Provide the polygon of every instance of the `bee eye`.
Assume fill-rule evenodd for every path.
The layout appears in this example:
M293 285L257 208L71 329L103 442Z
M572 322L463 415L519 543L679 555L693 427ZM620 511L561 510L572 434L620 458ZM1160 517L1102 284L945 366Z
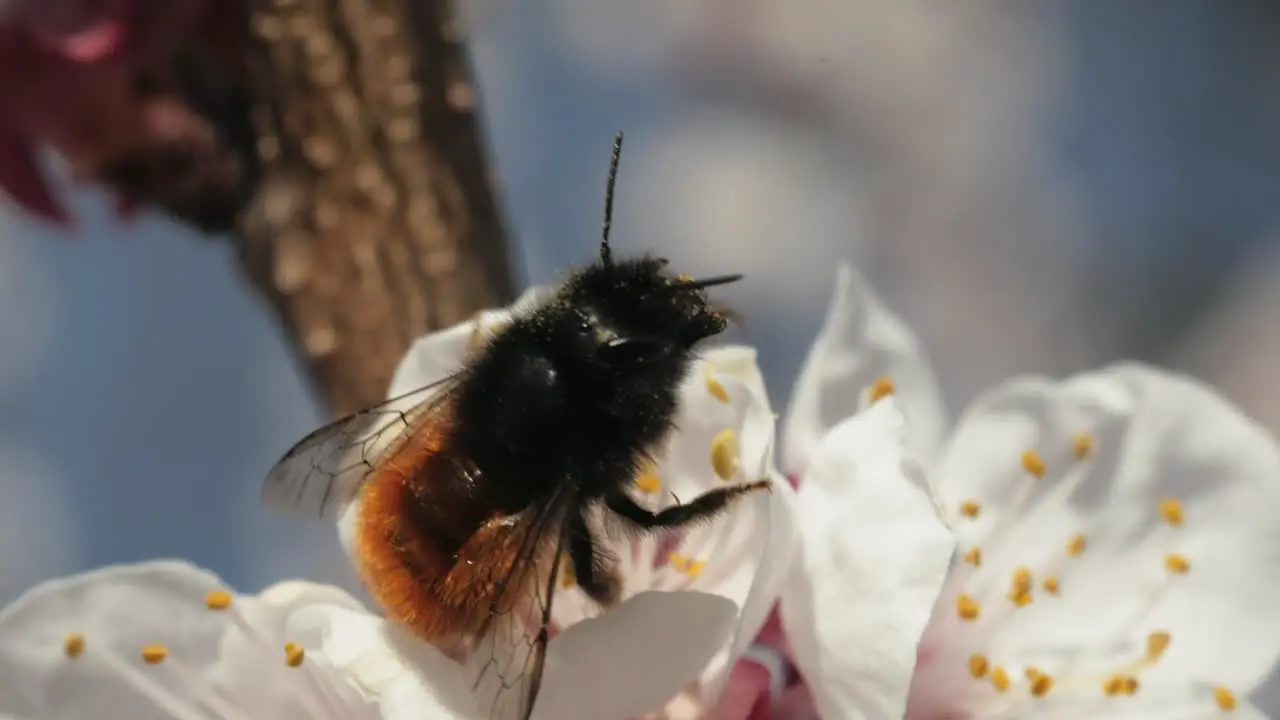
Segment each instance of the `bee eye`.
M665 338L653 336L636 336L615 338L599 346L600 357L607 362L615 364L645 364L661 360L669 356L674 348L673 343Z

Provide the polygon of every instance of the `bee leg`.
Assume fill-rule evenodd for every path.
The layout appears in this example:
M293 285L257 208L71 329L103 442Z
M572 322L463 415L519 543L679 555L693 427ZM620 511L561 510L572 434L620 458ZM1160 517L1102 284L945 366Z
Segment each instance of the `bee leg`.
M632 524L644 529L673 528L710 519L727 508L732 501L751 492L770 489L770 480L762 480L754 482L727 486L710 491L692 499L687 503L675 505L656 512L651 511L641 506L623 492L609 496L606 500L606 506L613 512Z
M590 598L606 608L616 604L619 599L621 591L621 584L616 572L616 560L596 542L583 515L578 512L570 522L568 555L572 563L576 582Z

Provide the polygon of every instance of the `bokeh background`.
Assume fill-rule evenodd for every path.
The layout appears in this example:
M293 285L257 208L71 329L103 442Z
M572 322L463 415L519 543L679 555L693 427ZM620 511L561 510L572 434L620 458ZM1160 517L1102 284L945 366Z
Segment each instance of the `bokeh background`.
M1251 0L976 2L840 0L466 0L486 117L516 241L512 259L523 282L546 282L594 252L611 134L628 131L617 208L617 246L628 251L659 249L690 272L746 272L749 280L731 291L780 405L825 306L836 260L853 260L925 339L954 411L976 392L1014 372L1066 373L1125 356L1181 367L1211 381L1269 427L1280 427L1280 197L1280 4ZM153 215L127 225L109 218L103 196L73 189L81 225L71 238L2 209L0 224L0 603L42 579L107 563L176 555L210 567L244 590L291 576L353 584L331 529L269 516L256 505L260 478L281 452L322 418L265 310L241 285L229 248Z

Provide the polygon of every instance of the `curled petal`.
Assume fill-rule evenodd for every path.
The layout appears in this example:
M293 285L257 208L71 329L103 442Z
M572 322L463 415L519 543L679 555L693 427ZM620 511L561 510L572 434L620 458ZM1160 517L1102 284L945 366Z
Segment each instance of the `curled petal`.
M903 451L905 423L892 398L886 398L832 428L815 451L797 492L796 515L802 539L801 557L784 585L779 607L796 665L810 686L821 717L877 720L902 717L916 660L916 649L945 578L955 540L936 512L935 504Z
M792 395L783 430L782 469L789 474L802 472L828 430L866 405L874 384L888 381L908 422L907 447L918 460L932 459L946 426L946 414L933 371L914 334L891 312L849 265L841 265L837 273L835 291L822 327L803 366Z

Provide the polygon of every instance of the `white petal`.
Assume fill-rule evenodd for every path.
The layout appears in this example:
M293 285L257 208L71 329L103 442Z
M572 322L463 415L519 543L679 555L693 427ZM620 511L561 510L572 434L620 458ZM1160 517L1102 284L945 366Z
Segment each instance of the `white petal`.
M590 720L633 717L662 707L698 675L716 652L730 640L737 622L738 608L718 595L694 592L643 592L598 617L575 624L554 638L548 649L546 675L533 718L541 720Z
M415 341L399 364L393 376L387 396L393 398L442 380L458 370L466 359L469 345L476 330L473 322L464 322L443 330L428 334ZM486 334L510 319L512 312L530 307L545 298L550 291L547 287L536 286L529 289L509 308L487 310L479 314L480 331Z
M364 607L359 601L341 588L298 580L280 581L268 587L258 594L258 599L268 605L290 611L309 605L332 604L358 611Z
M319 657L343 671L371 698L376 698L380 705L380 717L390 720L426 718L445 720L483 719L462 667L446 657L432 646L407 635L383 619L365 612L336 606L311 606L302 609L289 619L291 628L300 636L316 631L322 635Z
M782 468L785 473L801 473L826 432L836 423L856 413L865 403L866 391L880 376L892 379L900 407L908 419L907 448L920 460L932 459L946 428L946 414L933 371L914 334L889 310L851 266L841 264L837 272L836 287L826 317L793 390L783 429Z
M918 644L947 571L955 540L937 514L935 505L903 451L904 419L891 398L885 398L867 410L833 427L816 450L797 491L796 514L801 536L801 557L783 588L779 611L799 670L809 683L821 717L846 719L903 717Z
M310 671L287 667L280 637L281 624L270 622L277 609L248 596L234 595L230 608L214 610L206 606L207 592L226 588L213 574L177 561L157 561L137 565L111 567L39 585L0 613L0 711L40 718L61 717L194 718L212 713L230 718L273 716L316 717L318 712L368 718L359 704L319 705L309 686ZM163 662L153 665L142 662L143 646L162 644L168 653ZM72 633L83 636L83 652L69 657L64 645ZM226 642L230 634L250 637L254 642Z
M1153 631L1170 631L1173 642L1156 667L1143 672L1143 684L1203 681L1250 689L1272 667L1280 650L1280 523L1275 522L1275 508L1280 507L1280 452L1271 437L1207 387L1185 377L1137 365L1121 365L1061 383L1032 378L1013 381L987 394L968 412L941 459L937 474L938 492L949 512L968 499L981 504L980 517L955 519L963 548L982 546L982 566L963 586L974 597L1002 598L1014 567L1028 567L1037 580L1050 573L1060 577L1060 596L1039 596L1027 607L1013 612L1003 601L983 611L983 630L992 662L1070 656L1077 671L1101 671L1142 656L1146 636ZM1164 498L1180 499L1186 524L1173 528L1163 523L1157 506ZM1048 469L1043 479L1034 479L1022 468L1022 452L1035 449ZM1170 575L1163 563L1170 552L1190 560L1191 571L1185 576ZM1070 536L1082 532L1088 544L1080 557L1069 557L1065 551ZM1092 447L1084 459L1076 457L1075 438L1082 431L1092 435Z
M681 407L672 438L659 459L658 472L662 486L651 492L636 491L644 504L656 508L689 501L701 494L737 482L772 479L774 490L740 499L720 517L687 533L674 552L702 565L702 571L686 577L670 566L654 570L655 553L662 544L653 535L638 541L623 537L612 547L623 559L624 595L651 590L692 590L717 595L732 602L741 620L704 668L699 668L703 701L712 702L721 689L734 660L752 641L773 605L796 544L791 487L770 467L775 423L753 348L730 346L711 350L692 369L682 388ZM557 624L567 626L599 613L579 590L558 592L554 609ZM717 475L712 466L712 440L726 431L731 432L737 444L736 471L727 481Z
M1063 700L1052 693L1044 700L1031 702L1027 711L1014 717L1031 719L1048 718L1103 720L1267 720L1267 716L1242 698L1233 709L1226 711L1217 706L1211 688L1185 684L1172 687L1143 685L1135 696L1108 698L1103 697Z
M755 349L736 346L713 350L703 359L694 364L681 388L680 407L669 443L658 459L663 489L654 500L657 507L674 504L673 492L682 502L730 482L749 482L767 477L771 464L776 421L756 361ZM712 445L726 430L732 434L737 450L733 463L734 471L730 478L718 478L712 463ZM717 396L721 391L729 399L726 403Z

